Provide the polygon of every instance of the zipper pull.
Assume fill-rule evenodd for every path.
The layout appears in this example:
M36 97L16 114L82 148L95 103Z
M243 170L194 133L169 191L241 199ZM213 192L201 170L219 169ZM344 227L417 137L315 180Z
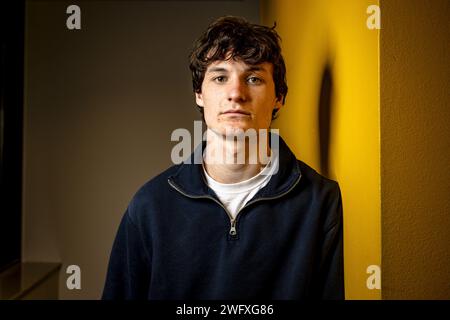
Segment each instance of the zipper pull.
M237 220L233 219L231 221L231 227L229 233L231 236L235 236L237 233L236 228L235 224L236 226L236 221Z

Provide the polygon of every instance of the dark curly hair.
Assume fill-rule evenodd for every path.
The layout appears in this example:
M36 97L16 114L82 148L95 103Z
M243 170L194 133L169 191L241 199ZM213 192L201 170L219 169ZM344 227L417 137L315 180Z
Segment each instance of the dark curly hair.
M213 62L220 60L235 59L239 59L250 65L255 65L267 62L272 63L273 67L273 76L276 97L284 104L288 89L286 79L286 69L284 60L281 53L280 43L281 39L275 30L276 22L272 28L264 26L250 23L244 18L232 16L225 16L219 18L210 24L207 29L197 40L189 57L190 67L192 74L193 89L195 93L200 93L203 80L208 66ZM272 112L272 120L277 117L277 109ZM204 121L203 107L197 106L202 115Z

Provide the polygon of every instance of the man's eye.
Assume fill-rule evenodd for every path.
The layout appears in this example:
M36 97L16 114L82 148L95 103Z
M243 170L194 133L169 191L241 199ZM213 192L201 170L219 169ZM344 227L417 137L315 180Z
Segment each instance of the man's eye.
M262 79L258 78L259 77L251 76L253 77L249 77L248 80L251 84L258 84L262 82Z
M223 82L227 79L226 78L225 76L217 76L219 77L215 77L213 80L213 81L217 82L221 83L219 82Z

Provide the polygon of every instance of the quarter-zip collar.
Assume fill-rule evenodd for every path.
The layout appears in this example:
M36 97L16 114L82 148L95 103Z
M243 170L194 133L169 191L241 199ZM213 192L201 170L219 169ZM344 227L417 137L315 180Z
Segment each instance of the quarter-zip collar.
M206 149L206 141L199 145L186 161L180 165L178 169L173 175L169 177L169 183L179 191L190 197L212 197L217 198L213 191L207 185L203 173L202 163L198 160L202 158L202 151ZM301 177L301 173L298 162L295 156L290 150L282 138L278 136L279 140L279 168L277 173L272 176L268 184L258 192L252 200L252 202L260 198L275 198L283 195L292 189Z

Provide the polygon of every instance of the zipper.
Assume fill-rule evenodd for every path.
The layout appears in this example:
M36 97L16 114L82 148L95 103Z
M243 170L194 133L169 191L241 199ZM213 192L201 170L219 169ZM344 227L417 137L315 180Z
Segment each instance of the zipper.
M168 178L168 183L176 190L183 195L189 198L198 199L200 198L211 199L222 207L228 216L230 220L230 226L229 235L233 237L237 237L237 230L236 226L239 215L242 210L255 203L259 201L268 200L273 200L282 197L291 191L299 182L301 178L301 173L292 186L288 190L281 194L273 197L266 197L257 199L249 202L237 212L235 219L223 205L220 201L211 196L193 196L188 194L184 192L180 189Z
M230 224L231 222L231 225L229 233L231 236L235 236L237 235L236 226L236 219L231 219Z

